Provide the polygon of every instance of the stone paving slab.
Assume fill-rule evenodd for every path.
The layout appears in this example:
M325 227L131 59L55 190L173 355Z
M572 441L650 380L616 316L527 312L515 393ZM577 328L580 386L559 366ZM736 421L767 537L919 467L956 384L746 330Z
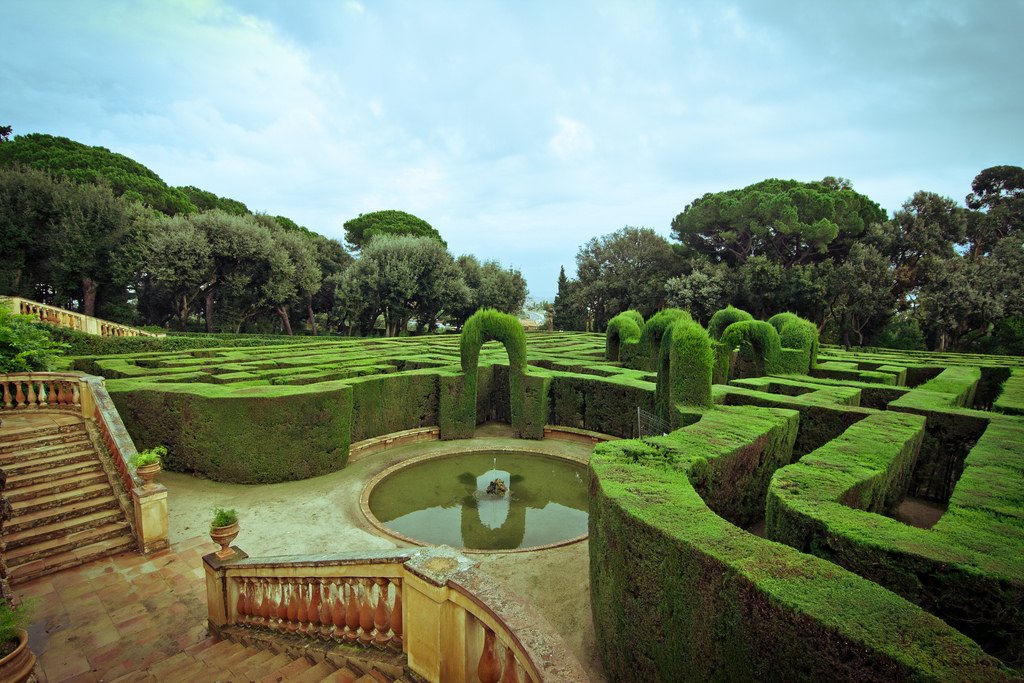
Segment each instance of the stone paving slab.
M219 548L205 536L195 536L175 543L168 550L146 556L135 553L124 553L39 579L17 587L14 591L20 598L34 603L33 623L30 628L30 648L39 656L39 663L49 683L107 681L159 662L207 639L205 583L202 556Z

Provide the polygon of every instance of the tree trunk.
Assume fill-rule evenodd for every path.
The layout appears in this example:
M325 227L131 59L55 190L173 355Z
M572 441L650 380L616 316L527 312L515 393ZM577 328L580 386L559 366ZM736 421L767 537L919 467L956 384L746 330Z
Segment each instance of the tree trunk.
M214 291L212 287L205 292L205 311L206 333L213 333L213 320L214 298Z
M82 313L88 316L95 317L96 301L97 293L99 284L93 279L86 277L82 277L83 301L83 308Z
M285 331L288 336L292 336L293 334L288 313L288 305L274 307L281 320Z
M187 326L188 312L188 305L187 298L183 295L180 303L178 307L179 327L181 331L185 331Z
M307 295L307 307L308 317L310 325L312 335L317 337L317 330L312 303L312 294Z

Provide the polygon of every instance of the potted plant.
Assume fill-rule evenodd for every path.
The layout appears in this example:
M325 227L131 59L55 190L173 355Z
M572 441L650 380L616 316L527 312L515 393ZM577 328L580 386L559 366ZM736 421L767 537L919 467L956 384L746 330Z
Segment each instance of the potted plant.
M155 447L137 452L131 459L131 463L136 469L137 474L142 481L144 489L151 489L155 487L155 479L157 475L161 470L161 459L167 455L167 448L161 445Z
M235 509L216 508L214 512L214 516L211 524L210 535L212 540L221 546L221 550L217 551L216 556L221 559L228 559L235 553L229 546L239 532L238 518Z
M28 635L26 629L31 619L29 605L12 606L0 598L0 680L21 683L31 676L37 659L28 647Z

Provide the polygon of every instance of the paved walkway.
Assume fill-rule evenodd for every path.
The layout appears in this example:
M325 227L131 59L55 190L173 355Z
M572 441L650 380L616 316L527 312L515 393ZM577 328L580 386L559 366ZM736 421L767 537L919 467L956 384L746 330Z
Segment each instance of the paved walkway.
M30 647L36 654L49 683L109 681L131 671L149 666L205 639L207 614L202 556L219 548L206 537L196 536L173 544L170 549L147 557L136 553L126 553L38 579L15 588L14 592L23 599L34 601L34 619L30 631Z

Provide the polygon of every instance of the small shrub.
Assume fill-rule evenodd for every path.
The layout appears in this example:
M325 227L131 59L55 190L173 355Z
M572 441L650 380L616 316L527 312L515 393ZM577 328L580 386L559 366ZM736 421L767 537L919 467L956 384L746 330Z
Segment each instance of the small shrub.
M211 530L232 525L238 522L237 514L235 509L216 508L214 511L214 515L211 524Z
M17 631L26 629L31 621L32 604L24 602L17 606L10 605L0 599L0 656L7 655L10 651L5 651L7 644L13 641L18 639Z
M160 464L162 460L167 454L167 448L163 445L137 452L131 459L131 462L136 468L155 464Z
M5 308L0 308L0 372L18 372L45 371L52 368L57 356L66 346L55 342L51 338L46 327L36 323L33 317L25 315L15 315Z

